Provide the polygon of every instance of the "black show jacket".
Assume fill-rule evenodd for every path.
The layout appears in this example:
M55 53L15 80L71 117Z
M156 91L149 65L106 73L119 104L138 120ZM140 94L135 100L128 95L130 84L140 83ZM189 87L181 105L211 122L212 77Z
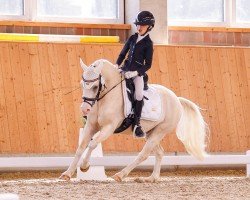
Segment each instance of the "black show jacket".
M137 43L136 43L138 36L137 32L135 34L130 36L130 37L125 44L117 60L116 64L121 65L127 54L128 52L128 55L126 59L122 68L123 71L137 71L140 76L144 75L146 71L150 69L152 64L153 50L153 43L148 34L147 36L146 36Z

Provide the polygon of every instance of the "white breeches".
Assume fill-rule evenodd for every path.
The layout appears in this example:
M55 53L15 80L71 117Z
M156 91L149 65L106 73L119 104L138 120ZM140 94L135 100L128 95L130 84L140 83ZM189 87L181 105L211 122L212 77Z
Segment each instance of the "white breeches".
M144 83L143 76L136 76L133 80L135 87L135 99L139 101L141 101L143 99L143 95Z

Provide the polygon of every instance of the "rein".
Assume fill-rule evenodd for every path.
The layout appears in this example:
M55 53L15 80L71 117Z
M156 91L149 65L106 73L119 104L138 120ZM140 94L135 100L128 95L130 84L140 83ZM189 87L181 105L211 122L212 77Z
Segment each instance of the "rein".
M125 80L125 78L123 78L120 82L115 85L110 89L101 97L97 99L97 101L101 100L103 98L111 91Z

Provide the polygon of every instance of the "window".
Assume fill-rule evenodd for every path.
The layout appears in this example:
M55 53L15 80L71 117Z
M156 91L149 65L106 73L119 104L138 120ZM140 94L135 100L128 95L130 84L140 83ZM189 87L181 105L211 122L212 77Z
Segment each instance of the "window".
M38 0L37 3L37 19L44 21L59 21L61 20L66 21L74 19L74 21L81 21L81 19L85 19L85 21L93 21L101 19L108 21L118 21L116 20L123 16L119 16L119 11L118 6L121 1L115 0L91 0L93 1L85 0Z
M23 15L24 13L23 5L23 1L21 0L11 0L13 1L7 0L0 0L0 15L8 15L12 16L19 15Z
M21 20L25 19L25 9L24 0L0 0L0 19L5 19L7 20L12 19L16 19Z
M169 19L172 21L189 21L210 22L223 22L224 20L224 1L222 0L215 0L211 1L203 0L170 0L168 4L169 8Z
M239 27L250 26L250 0L215 0L211 1L205 0L168 0L168 19L169 25L184 26L226 26Z
M124 23L124 5L123 0L59 0L0 0L0 18L5 19L20 19L34 21L45 21L68 22L83 22L106 23Z
M248 0L237 0L236 3L236 23L249 23L250 21L250 1Z

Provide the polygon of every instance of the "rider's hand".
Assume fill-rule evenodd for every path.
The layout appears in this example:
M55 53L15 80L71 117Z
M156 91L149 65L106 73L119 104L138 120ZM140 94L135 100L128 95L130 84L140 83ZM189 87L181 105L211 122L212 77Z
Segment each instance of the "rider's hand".
M114 66L118 71L120 73L123 71L118 64L115 64Z
M138 75L138 72L136 71L128 71L127 73L126 71L124 75L126 79L129 79L134 77Z
M116 64L113 66L117 69L119 69L119 66L120 65Z

